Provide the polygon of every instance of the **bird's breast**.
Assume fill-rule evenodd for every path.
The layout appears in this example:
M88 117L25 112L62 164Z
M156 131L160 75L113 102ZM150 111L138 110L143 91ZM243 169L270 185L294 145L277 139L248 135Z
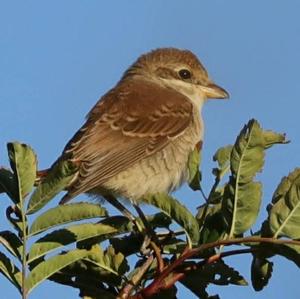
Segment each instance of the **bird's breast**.
M105 188L115 191L116 195L122 196L131 200L137 202L148 194L161 193L168 193L176 189L184 182L188 180L189 176L188 167L187 167L189 155L194 149L197 143L202 140L203 134L203 125L198 113L193 123L186 129L184 133L171 141L166 147L152 155L136 163L129 168L121 172L117 175L109 179L105 184Z

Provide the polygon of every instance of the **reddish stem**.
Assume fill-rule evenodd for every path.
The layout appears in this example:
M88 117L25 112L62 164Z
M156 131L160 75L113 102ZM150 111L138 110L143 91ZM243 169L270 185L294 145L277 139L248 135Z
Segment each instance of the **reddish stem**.
M250 237L221 240L215 242L204 244L196 248L187 250L176 260L171 264L165 268L157 278L145 288L134 296L130 297L130 299L142 299L149 298L155 294L159 293L161 290L166 289L167 285L169 289L173 285L180 279L184 277L185 273L178 273L174 274L174 278L171 279L170 282L166 283L164 281L174 270L186 260L191 258L198 254L202 251L212 248L218 247L222 245L225 246L242 244L243 243L260 243L283 244L291 244L300 246L300 241L289 240L285 240L270 238L259 237L255 236ZM252 252L252 249L248 249L244 250L237 250L221 254L216 255L209 258L206 262L213 262L219 259L223 256L227 256L235 254L239 254Z

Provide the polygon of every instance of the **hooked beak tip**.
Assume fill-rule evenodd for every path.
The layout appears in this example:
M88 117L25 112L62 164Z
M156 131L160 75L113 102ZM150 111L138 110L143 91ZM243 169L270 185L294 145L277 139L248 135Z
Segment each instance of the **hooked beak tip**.
M214 99L229 99L230 95L229 94L226 90L219 86L213 83L211 83L204 87L203 86L203 90L207 97L207 98Z

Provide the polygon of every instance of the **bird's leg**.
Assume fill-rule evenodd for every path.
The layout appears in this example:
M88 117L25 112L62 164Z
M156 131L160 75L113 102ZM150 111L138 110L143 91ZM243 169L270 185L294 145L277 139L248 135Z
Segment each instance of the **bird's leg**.
M123 205L113 196L111 195L108 195L104 196L105 200L108 202L118 210L126 217L132 222L139 228L139 225L137 225L135 216Z
M145 234L145 230L146 230L146 234L142 245L140 250L143 255L147 255L149 254L149 250L147 250L147 248L151 242L151 238L148 232L148 228L150 227L147 221L145 216L139 207L137 209L136 205L132 205L135 207L144 225L145 229L139 224L135 216L123 205L113 196L111 195L107 195L103 198L118 210L133 223L141 234ZM152 233L154 236L154 233L152 229L151 227Z
M161 251L158 245L159 243L158 239L155 233L146 218L143 212L138 205L134 204L133 205L145 227L145 232L144 230L137 221L134 215L112 195L106 195L105 200L107 201L118 210L126 217L131 221L132 221L137 228L140 233L145 233L146 231L145 237L143 243L141 247L141 253L144 255L148 255L147 247L150 245L152 248L157 259L159 273L164 269L164 263L161 255Z
M143 247L145 250L149 244L152 248L156 257L158 265L158 270L160 274L164 268L164 263L161 254L161 250L159 247L159 241L155 232L150 225L145 216L143 212L139 206L135 204L133 204L134 207L142 221L145 227L146 233L144 241L142 246L142 250L141 250L143 253Z

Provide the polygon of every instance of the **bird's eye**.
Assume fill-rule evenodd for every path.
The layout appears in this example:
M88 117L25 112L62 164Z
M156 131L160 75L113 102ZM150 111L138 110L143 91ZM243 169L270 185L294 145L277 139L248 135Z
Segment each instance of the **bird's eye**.
M181 78L184 79L190 79L191 77L191 72L189 70L185 69L180 69L178 73Z

